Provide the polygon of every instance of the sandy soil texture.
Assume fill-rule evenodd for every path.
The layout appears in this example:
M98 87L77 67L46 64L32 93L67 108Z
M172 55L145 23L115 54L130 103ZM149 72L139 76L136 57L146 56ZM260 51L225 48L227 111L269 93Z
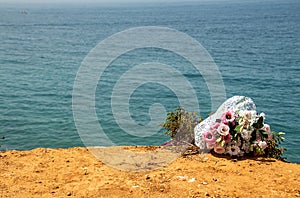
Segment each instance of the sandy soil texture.
M0 196L5 197L140 197L253 197L300 197L300 165L280 161L272 159L260 158L231 159L210 154L200 155L192 151L182 156L177 158L172 162L154 170L132 171L119 170L104 163L96 158L85 148L53 149L40 148L28 151L6 151L0 153ZM122 149L138 152L149 152L161 149L157 147L122 147Z

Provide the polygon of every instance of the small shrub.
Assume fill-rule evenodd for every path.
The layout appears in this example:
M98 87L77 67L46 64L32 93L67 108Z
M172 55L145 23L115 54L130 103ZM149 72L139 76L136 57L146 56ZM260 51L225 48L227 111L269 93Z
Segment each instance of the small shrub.
M197 113L195 112L188 112L183 108L178 106L175 110L168 113L165 122L160 124L166 131L163 133L171 137L171 139L181 141L185 141L190 143L194 143L194 129L197 124L202 121L202 118L198 119L197 117Z
M285 158L283 157L282 156L284 152L287 149L284 147L279 147L280 144L284 141L284 137L282 136L286 133L281 132L275 133L277 132L273 132L273 139L268 141L267 144L268 145L264 152L264 156L267 157L269 157L284 161L285 161Z

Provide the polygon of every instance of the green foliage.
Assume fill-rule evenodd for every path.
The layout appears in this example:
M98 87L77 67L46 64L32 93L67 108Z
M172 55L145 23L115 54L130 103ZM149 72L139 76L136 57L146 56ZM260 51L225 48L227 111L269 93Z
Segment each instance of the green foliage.
M262 116L260 117L259 117L258 121L255 123L253 125L254 128L259 129L263 127L264 126L263 122L264 120Z
M197 118L197 113L195 112L187 112L185 109L181 107L177 107L175 110L168 113L166 119L165 123L161 123L160 126L162 126L166 131L163 133L169 136L173 139L187 141L192 143L194 139L194 129L197 124L202 121L202 118L198 119Z
M272 133L273 137L271 140L267 141L268 146L267 147L264 151L264 155L265 157L269 157L281 160L285 160L284 159L282 156L284 152L287 149L284 147L279 147L279 145L283 142L285 138L282 136L286 133L280 132L276 133L274 132Z

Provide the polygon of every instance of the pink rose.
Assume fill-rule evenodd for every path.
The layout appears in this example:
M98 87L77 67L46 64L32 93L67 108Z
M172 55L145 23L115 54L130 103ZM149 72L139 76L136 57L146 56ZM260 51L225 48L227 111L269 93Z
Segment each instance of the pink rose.
M233 123L235 119L235 115L233 111L231 110L229 110L227 111L221 115L221 119L222 123L227 124L230 122L231 123Z
M224 124L221 124L218 128L218 130L217 130L219 134L223 136L227 136L229 134L229 130L230 130L229 126Z

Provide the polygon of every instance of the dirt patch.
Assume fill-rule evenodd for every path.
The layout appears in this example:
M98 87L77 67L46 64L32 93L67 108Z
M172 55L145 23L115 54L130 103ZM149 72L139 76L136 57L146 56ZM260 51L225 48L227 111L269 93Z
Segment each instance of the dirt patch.
M0 153L0 195L3 197L140 197L251 197L300 197L300 164L287 163L273 159L257 158L247 158L234 160L209 154L201 155L192 152L176 159L171 163L157 169L139 172L125 171L119 170L105 164L97 159L85 148L55 149L38 148L30 151L8 151ZM161 149L160 147L122 147L126 150L141 152L151 152Z

